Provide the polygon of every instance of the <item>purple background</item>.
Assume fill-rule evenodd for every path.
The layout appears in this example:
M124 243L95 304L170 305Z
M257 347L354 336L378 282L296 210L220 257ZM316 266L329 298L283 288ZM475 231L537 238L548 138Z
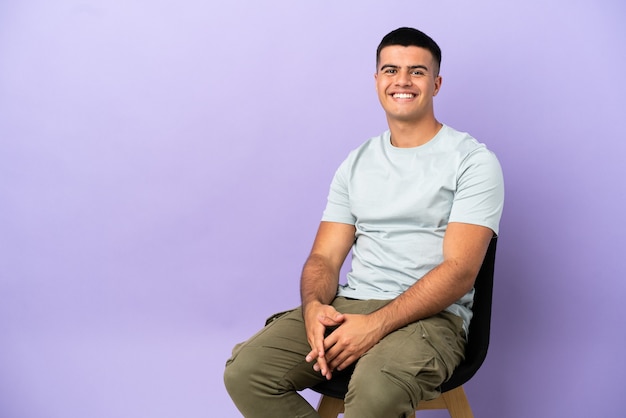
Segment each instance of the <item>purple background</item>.
M387 127L374 91L374 51L382 35L401 25L415 26L432 35L443 48L443 88L436 100L437 118L458 129L469 131L498 154L505 172L507 197L498 251L491 349L483 368L466 387L476 417L622 417L623 411L626 329L623 308L626 287L624 209L625 28L626 7L623 1L383 1L233 1L85 0L29 1L7 0L0 3L0 416L10 418L239 417L222 386L222 369L232 346L259 328L268 314L297 305L299 271L310 248L334 170L349 150ZM423 417L446 417L444 412L423 412Z

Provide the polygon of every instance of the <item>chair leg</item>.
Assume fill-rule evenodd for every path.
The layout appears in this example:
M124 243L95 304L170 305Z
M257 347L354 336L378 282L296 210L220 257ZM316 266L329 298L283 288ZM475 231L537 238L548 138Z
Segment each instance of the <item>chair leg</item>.
M456 388L444 393L441 395L446 405L451 418L474 418L471 408L468 401L464 390L462 386Z
M462 385L445 393L443 393L435 400L421 403L417 410L432 409L447 409L451 418L474 418L473 414ZM342 399L322 395L318 405L318 413L321 418L337 418L340 413L344 412L344 403Z
M319 402L317 411L321 418L337 418L340 413L344 412L344 404L343 400L329 396L322 395Z

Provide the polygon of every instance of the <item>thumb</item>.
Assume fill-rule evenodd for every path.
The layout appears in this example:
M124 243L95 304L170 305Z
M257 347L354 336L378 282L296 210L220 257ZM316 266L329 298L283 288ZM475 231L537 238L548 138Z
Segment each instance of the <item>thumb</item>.
M336 312L331 316L327 315L320 315L318 318L321 323L325 326L335 326L340 324L345 321L345 317L342 313Z

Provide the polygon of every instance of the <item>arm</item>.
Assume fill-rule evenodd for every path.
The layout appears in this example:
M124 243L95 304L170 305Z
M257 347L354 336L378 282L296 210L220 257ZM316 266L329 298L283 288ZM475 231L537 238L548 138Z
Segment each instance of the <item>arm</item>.
M326 357L330 370L344 368L355 361L387 334L407 324L433 315L443 310L458 300L472 288L493 234L492 230L482 226L459 223L450 223L444 236L443 249L443 262L432 270L402 294L382 308L368 315L345 315L342 326L327 337L324 343L327 348Z
M330 222L321 222L310 254L303 268L301 279L301 288L302 308L308 340L312 350L305 359L310 362L316 359L323 374L330 378L324 357L324 334L327 326L338 325L344 318L330 304L336 295L341 267L354 242L355 236L355 229L354 225Z
M301 278L301 297L304 310L312 303L318 302L322 304L328 304L333 300L336 294L339 278L339 272L342 265L355 240L355 226L347 224L330 222L321 222L310 254L304 266Z
M383 336L407 324L430 316L440 312L458 300L472 288L493 234L492 230L482 226L458 223L450 223L444 237L443 248L443 262L432 270L388 305L372 314L378 326L379 331Z

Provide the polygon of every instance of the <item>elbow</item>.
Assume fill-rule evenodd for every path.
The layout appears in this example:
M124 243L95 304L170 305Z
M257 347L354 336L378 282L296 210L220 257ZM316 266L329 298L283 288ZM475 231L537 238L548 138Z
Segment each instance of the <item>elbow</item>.
M462 296L473 289L475 281L480 269L480 266L474 266L468 263L452 262L453 267L455 280L458 293Z

